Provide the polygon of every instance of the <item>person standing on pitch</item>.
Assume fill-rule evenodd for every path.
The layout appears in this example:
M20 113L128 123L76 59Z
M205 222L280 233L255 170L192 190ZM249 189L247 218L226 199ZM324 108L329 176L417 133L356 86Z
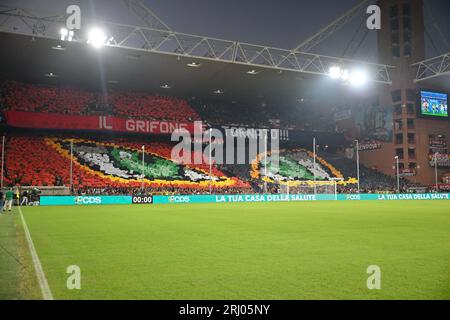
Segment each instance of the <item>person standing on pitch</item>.
M5 199L4 204L3 211L7 211L5 210L11 211L13 199L14 198L14 194L12 188L8 189L5 194Z
M21 206L25 204L26 207L28 204L28 193L25 189L22 194L22 199L20 204Z
M20 194L19 187L16 187L15 190L15 201L16 199L15 203L13 201L13 205L16 204L18 207L20 204Z
M0 208L3 208L3 199L4 195L3 190L0 189ZM0 210L0 214L1 216L1 212Z

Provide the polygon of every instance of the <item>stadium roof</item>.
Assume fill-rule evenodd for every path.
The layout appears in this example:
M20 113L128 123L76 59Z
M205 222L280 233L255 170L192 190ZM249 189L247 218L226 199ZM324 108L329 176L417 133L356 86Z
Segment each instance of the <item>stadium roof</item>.
M244 65L189 58L116 47L107 47L97 50L83 42L62 42L52 38L0 32L0 44L5 49L0 51L0 57L3 66L0 71L0 77L4 80L16 80L35 83L72 85L85 87L95 90L102 90L106 88L151 92L188 98L195 97L231 101L244 104L291 105L302 99L309 100L318 100L317 103L333 102L346 91L326 77L317 75L263 68L255 68ZM348 89L349 94L355 94L354 90ZM384 86L384 84L370 84L374 86ZM198 66L188 66L194 62ZM372 95L374 90L368 90ZM364 94L363 90L358 94Z
M376 86L390 84L389 72L390 66L274 48L175 32L166 28L142 27L109 22L101 22L113 37L113 44L97 51L90 46L76 32L73 42L61 42L58 38L65 16L44 15L17 8L10 7L0 13L6 16L1 27L0 42L3 49L0 54L4 68L0 72L0 77L41 83L55 83L79 85L99 89L110 87L127 90L146 91L185 97L213 98L241 103L274 105L278 106L306 100L323 106L350 95L373 95L377 93ZM417 74L421 86L446 90L450 89L449 77L442 76L448 57L444 55L444 59L436 58L421 62ZM326 75L336 65L341 65L346 69L354 70L359 66L366 70L371 81L366 90L359 88L357 92L330 80ZM194 61L199 67L188 67ZM141 17L141 8L134 11ZM124 1L128 3L141 3L138 1Z
M428 59L414 64L413 67L418 68L415 76L417 78L415 80L421 87L450 92L450 52L430 59Z

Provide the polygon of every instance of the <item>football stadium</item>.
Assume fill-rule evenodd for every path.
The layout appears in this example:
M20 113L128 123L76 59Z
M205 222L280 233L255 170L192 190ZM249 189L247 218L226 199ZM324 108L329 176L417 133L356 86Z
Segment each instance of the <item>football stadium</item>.
M311 1L153 1L149 0L5 1L0 2L0 125L1 137L0 300L258 300L450 300L450 155L447 142L450 137L448 98L450 91L450 42L449 5L446 0ZM264 315L264 308L243 306L231 312ZM178 314L189 314L188 306Z

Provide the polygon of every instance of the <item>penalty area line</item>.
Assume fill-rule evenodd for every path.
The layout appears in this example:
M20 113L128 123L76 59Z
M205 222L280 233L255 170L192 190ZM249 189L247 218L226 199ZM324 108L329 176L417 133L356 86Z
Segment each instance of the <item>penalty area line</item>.
M53 296L39 258L33 243L29 230L24 217L20 206L18 206L19 213L21 217L22 222L30 252L33 262L34 267L38 281L42 294L44 300L53 300Z

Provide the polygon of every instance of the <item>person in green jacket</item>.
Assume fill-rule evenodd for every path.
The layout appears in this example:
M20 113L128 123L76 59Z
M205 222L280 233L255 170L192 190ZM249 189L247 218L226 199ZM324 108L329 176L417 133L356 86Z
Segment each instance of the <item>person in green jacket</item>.
M7 211L5 210L11 211L13 199L14 198L14 194L12 188L8 189L5 194L5 199L4 204L3 211Z

